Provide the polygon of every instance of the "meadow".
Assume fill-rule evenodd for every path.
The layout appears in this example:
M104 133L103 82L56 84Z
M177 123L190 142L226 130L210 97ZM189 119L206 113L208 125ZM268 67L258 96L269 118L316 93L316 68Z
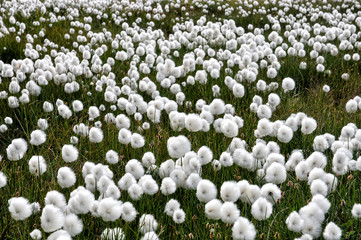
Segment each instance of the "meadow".
M361 66L360 62L361 38L361 2L354 0L313 1L264 0L179 0L175 1L147 0L28 0L3 0L0 9L0 239L47 239L51 240L84 239L150 240L163 239L288 239L311 240L361 239L361 128Z

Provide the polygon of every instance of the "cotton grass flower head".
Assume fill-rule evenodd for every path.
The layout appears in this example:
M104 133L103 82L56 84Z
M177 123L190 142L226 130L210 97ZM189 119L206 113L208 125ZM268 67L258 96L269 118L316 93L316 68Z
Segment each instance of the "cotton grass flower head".
M156 220L153 215L149 214L144 214L140 217L139 224L139 228L141 233L144 234L148 232L153 232L157 230L158 226L158 224Z
M16 161L22 159L24 156L28 148L27 144L25 140L21 138L16 138L18 139L13 139L11 143L6 149L7 154L7 158L12 161Z
M104 137L103 132L100 128L94 127L92 127L89 131L89 141L92 143L98 143L102 142L103 138Z
M165 207L164 213L165 212L168 216L172 217L175 211L179 209L180 209L180 204L177 200L173 199L170 199L167 203Z
M185 128L189 131L193 132L197 132L201 130L202 128L202 122L200 116L196 114L188 114L185 119Z
M42 238L42 234L40 230L36 229L35 229L30 233L30 237L34 240L40 240Z
M137 133L133 133L131 137L131 141L130 141L132 149L133 148L140 148L144 146L145 142L144 137L141 135Z
M109 150L106 154L106 158L107 162L111 164L115 164L118 163L119 159L119 157L118 153L113 150Z
M206 203L216 198L217 194L217 189L213 182L209 181L211 180L203 179L198 183L197 188L196 195L199 201L202 202Z
M135 183L136 184L132 184L128 189L128 193L131 199L134 200L139 200L142 196L144 192L142 187Z
M32 208L31 205L27 199L22 197L15 197L8 200L9 207L8 208L12 218L17 221L20 220L24 220L31 216L32 212Z
M132 203L128 202L126 202L121 205L122 219L127 222L131 222L134 221L137 215L137 212Z
M108 222L110 221L113 222L120 218L121 214L121 202L118 201L113 199L114 198L104 198L99 202L98 211L99 214L103 221Z
M316 203L321 209L324 213L324 214L328 213L329 209L330 209L331 205L330 201L322 195L321 194L317 194L313 196L311 201L314 203Z
M55 190L51 191L50 191L46 194L45 201L45 205L53 205L63 211L65 211L65 210L67 206L66 200L65 196L61 193Z
M159 238L157 234L153 231L152 231L145 233L141 239L142 240L159 240Z
M46 205L43 209L41 217L40 217L42 229L46 232L52 232L61 228L64 226L65 217L61 210L53 205Z
M302 228L303 229L304 220L296 211L292 211L288 217L287 216L286 222L287 226L290 231L297 232L301 232Z
M284 92L292 91L295 87L295 83L293 79L288 77L286 78L284 78L282 82L282 87L284 90Z
M70 240L72 239L70 234L67 231L63 230L59 229L61 230L58 230L54 232L48 236L47 240Z
M269 218L272 213L273 208L272 205L266 198L260 197L253 203L251 209L251 213L254 218L258 220L264 220Z
M361 204L354 204L351 212L353 217L356 218L361 218Z
M7 182L7 178L5 174L1 171L0 172L0 188L4 188L2 187L6 186Z
M130 143L131 141L132 133L127 129L124 128L120 129L120 130L118 134L118 141L123 144L125 144L125 145Z
M143 189L143 192L148 195L153 195L157 193L159 189L159 187L156 181L150 176L148 178L143 181L140 178L139 183ZM144 175L143 177L145 177Z
M223 222L229 224L233 224L237 219L240 215L240 212L236 205L232 202L227 202L223 203L221 208L220 210L221 214L221 218Z
M160 189L163 195L168 195L172 194L176 191L177 187L176 183L171 179L173 178L167 177L163 179L162 182Z
M125 240L125 235L122 229L120 228L115 228L111 229L109 228L105 228L100 237L105 240Z
M267 199L270 203L274 204L275 203L279 200L280 200L282 195L281 196L281 191L278 187L278 186L272 183L265 183L261 188L261 195L262 197Z
M213 153L212 153L211 149L206 146L202 146L201 149L200 147L197 153L197 156L201 164L201 165L205 165L212 161L213 157Z
M74 146L69 144L62 146L62 157L65 162L73 162L77 160L79 154L78 149Z
M178 158L182 157L188 152L191 150L191 144L189 140L184 136L182 135L180 135L176 137L170 137L167 142L167 147L170 157L174 158Z
M77 215L73 214L69 214L65 216L63 229L67 231L72 237L74 237L79 234L83 231L83 223L82 221Z
M68 188L74 185L76 181L76 176L74 172L73 172L71 168L67 167L63 167L59 168L57 176L57 181L59 185L63 188Z
M221 131L226 137L231 138L236 137L238 134L238 125L232 120L228 119L224 119L221 123Z
M135 159L130 159L132 160L129 160L125 167L126 174L127 173L129 173L133 175L135 179L138 179L144 175L144 169L142 165L139 161Z
M37 146L41 145L42 144L46 141L46 134L41 130L34 130L30 135L30 144Z
M266 173L265 180L270 183L278 184L283 183L286 179L287 175L285 167L281 164L277 162L273 162L266 170Z
M342 235L342 230L333 222L329 222L325 228L323 234L323 238L324 236L325 240L336 240L341 239Z
M180 224L184 222L185 220L186 215L184 211L185 210L180 209L176 209L178 210L175 210L173 216L173 220L176 224Z
M41 156L34 156L30 158L29 163L29 169L30 173L31 173L38 176L43 174L45 173L47 168L46 165L45 159Z
M325 215L323 211L316 203L312 202L310 202L310 203L300 209L299 213L300 215L303 219L312 220L318 223L322 223L324 221L325 217Z
M125 173L122 178L118 181L118 185L120 189L125 191L128 190L128 189L131 185L136 183L136 180L134 176L130 173Z
M227 181L222 184L220 192L221 197L224 202L236 202L240 196L240 191L238 187L236 182L228 181Z
M317 127L317 123L315 119L308 117L307 117L302 120L301 129L302 133L306 135L311 134Z
M156 163L156 160L154 154L151 152L148 152L144 153L144 154L142 158L142 165L147 168L148 168Z
M316 221L313 219L307 219L307 221L304 221L303 228L301 232L304 234L308 234L312 236L313 238L317 238L321 235L322 229L321 223Z
M232 235L233 239L238 240L254 240L256 236L256 230L252 222L250 222L247 218L241 217L239 217L234 224L232 228Z

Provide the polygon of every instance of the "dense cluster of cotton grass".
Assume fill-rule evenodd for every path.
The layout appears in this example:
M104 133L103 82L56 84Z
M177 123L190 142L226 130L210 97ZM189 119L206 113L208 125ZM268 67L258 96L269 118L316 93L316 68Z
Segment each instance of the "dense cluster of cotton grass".
M322 132L314 115L292 108L292 112L278 113L285 102L306 89L308 81L283 69L292 65L297 74L305 72L323 78L336 74L340 81L349 81L353 66L360 60L361 38L361 4L356 1L315 2L307 1L224 1L198 1L187 2L69 1L5 1L2 5L0 41L12 43L2 47L2 55L20 53L8 61L0 61L1 134L0 195L8 222L13 221L18 229L0 237L20 235L26 239L128 239L203 239L183 227L220 239L256 239L267 234L267 238L340 239L344 235L343 220L332 218L331 208L340 205L333 200L343 187L345 176L349 180L361 170L361 132L356 123L345 123L336 134ZM348 205L341 213L352 219L361 218L361 199L355 198L352 203L342 201L341 206ZM308 201L287 201L287 188L297 189L304 185L302 191ZM343 111L355 115L361 107L361 98L352 96ZM340 73L331 72L334 57L340 60L345 68L339 68ZM323 85L319 95L333 94L331 82ZM207 231L197 229L197 216L207 223ZM241 21L254 18L258 26ZM353 226L347 225L346 234L350 236ZM168 19L172 12L180 15ZM218 228L227 229L215 235ZM18 173L25 178L15 178Z

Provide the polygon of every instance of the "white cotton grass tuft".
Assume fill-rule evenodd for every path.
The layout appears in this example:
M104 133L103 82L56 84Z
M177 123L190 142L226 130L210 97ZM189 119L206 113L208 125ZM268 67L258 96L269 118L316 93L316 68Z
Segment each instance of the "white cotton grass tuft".
M233 239L238 240L254 240L256 236L256 230L252 222L250 222L247 218L241 217L239 217L234 224L232 228L232 235Z
M184 211L185 210L179 209L178 209L174 211L173 216L173 220L176 224L180 224L184 222L186 217L186 215Z
M57 181L59 185L63 188L68 188L74 185L76 181L76 176L72 169L68 167L63 167L59 168L57 176Z
M28 148L27 143L24 139L20 138L16 138L18 139L13 139L11 143L6 149L7 154L7 158L11 161L15 161L19 160L23 158Z
M237 209L237 205L232 202L226 202L222 204L220 211L221 215L221 218L223 222L229 224L233 224L237 219L240 215L240 212L238 208Z
M196 195L199 201L202 202L206 203L216 198L217 194L217 189L214 183L209 180L205 179L204 179L200 181L197 186Z
M148 195L153 195L157 193L159 189L159 187L156 181L151 177L148 177L150 178L143 180L145 181L141 181L142 179L139 180L139 183L143 189L143 192Z
M121 215L123 220L127 222L131 222L135 220L137 215L137 212L132 203L128 202L126 202L121 205Z
M130 143L131 141L132 133L127 129L123 128L119 130L118 139L119 142L126 145Z
M42 229L46 232L52 232L59 229L63 227L64 225L65 218L63 212L58 208L53 205L47 205L43 208L41 217L40 217Z
M125 235L122 229L118 227L119 228L114 228L112 229L108 228L104 229L104 230L101 235L101 239L108 240L125 240Z
M64 212L67 206L66 200L65 196L61 193L55 190L51 191L50 191L46 194L45 201L45 205L53 205L56 207L57 207Z
M221 212L222 202L218 199L214 199L210 201L205 205L205 214L207 218L213 220L217 220L221 219Z
M20 220L24 220L29 217L30 217L32 213L32 209L31 205L27 199L23 197L13 197L15 198L10 198L8 201L9 206L8 209L10 213L12 218L17 221Z
M76 215L72 213L65 216L63 229L67 231L72 237L74 237L79 234L83 231L83 223L81 219Z
M295 87L295 82L292 78L286 77L288 78L284 78L282 81L282 87L284 91L285 92L292 91Z
M133 175L135 179L138 179L144 175L144 169L142 165L139 161L135 159L130 159L132 160L129 160L125 167L126 174L127 173L129 173Z
M287 216L286 222L287 226L290 231L297 232L301 232L302 228L303 229L304 220L296 211L292 211L288 217Z
M88 135L89 137L89 141L92 143L98 143L102 142L102 141L104 137L103 132L100 128L94 127L92 127L89 131Z
M143 136L137 133L133 133L131 137L130 144L131 142L131 147L134 148L140 148L144 146L145 142L145 140Z
M62 157L64 161L70 163L68 162L73 162L77 160L79 153L78 149L74 146L69 144L62 146Z
M162 182L160 189L162 194L164 195L168 195L172 194L176 191L177 187L176 183L169 177L167 177L163 179Z
M119 156L117 152L113 150L109 150L106 154L106 158L105 156L107 162L111 164L115 164L118 163L119 159Z
M223 183L220 190L221 199L225 202L235 202L239 199L240 195L240 191L238 187L236 182L228 181L227 181Z
M277 139L281 142L286 143L290 142L293 137L293 130L289 127L285 125L284 125L280 127L277 132Z
M312 133L317 127L317 123L315 119L308 117L307 117L303 119L301 125L301 130L303 134L307 135Z
M136 180L134 176L130 173L125 173L122 178L118 181L118 185L121 190L127 191L131 185L136 184Z
M149 214L144 214L140 217L139 224L139 228L141 233L144 234L148 232L152 232L156 231L158 227L158 223L154 217L153 215Z
M60 240L58 239L70 240L72 239L70 234L66 231L61 229L59 230L58 230L54 232L48 236L47 240Z
M135 183L131 185L128 189L128 193L131 199L134 200L139 200L142 196L144 192L143 193L143 188L137 184Z
M273 162L266 170L266 173L265 180L270 183L278 184L282 183L286 180L287 176L287 175L285 167L281 164L277 162Z
M43 156L32 156L29 161L29 169L30 173L35 175L37 176L41 175L45 173L47 169L47 166L45 160Z
M153 231L152 231L145 233L141 239L142 240L159 240L159 238L157 234Z
M322 195L321 194L317 194L313 196L311 202L316 203L319 207L324 213L324 214L328 213L329 209L330 209L331 205L330 201Z
M353 217L356 218L361 218L361 204L356 204L358 203L354 204L351 212Z
M0 173L0 188L2 188L6 186L7 182L7 177L1 170Z
M180 204L177 200L173 199L170 199L167 203L165 207L164 213L165 212L168 216L172 217L175 211L179 209L180 209Z
M304 234L308 234L312 236L313 238L317 238L320 237L322 231L322 227L320 222L318 222L313 219L307 219L304 223L303 228L301 232Z
M30 237L34 240L38 240L42 239L42 234L40 230L39 229L35 229L30 233Z
M154 154L151 152L148 152L144 153L144 154L142 158L142 165L147 168L148 168L155 164L156 162L156 160Z
M202 119L198 116L200 115L194 114L188 114L185 119L185 128L189 131L193 132L197 132L201 130L202 128Z
M251 209L251 213L254 218L258 220L265 220L269 218L271 216L273 208L272 205L266 198L260 197L253 203Z
M99 216L101 217L103 221L108 222L113 222L120 218L121 214L121 202L118 201L112 198L104 198L99 202L98 211Z
M38 146L42 144L46 141L46 135L44 131L40 130L34 130L30 135L30 144L35 145L33 146Z
M191 150L191 144L189 140L185 136L181 135L180 135L176 137L170 137L167 142L167 146L168 152L171 158L178 158L182 157L188 152Z
M272 183L266 183L268 184L264 184L261 188L261 196L267 199L270 203L274 204L281 199L282 193L281 195L281 191L278 187L278 186Z
M328 188L326 184L323 180L319 179L315 179L317 180L312 181L312 183L310 187L312 196L314 196L318 194L320 194L325 197L326 197L328 192Z
M342 230L333 222L329 222L325 228L323 234L323 238L324 236L325 240L337 240L341 239L342 235Z

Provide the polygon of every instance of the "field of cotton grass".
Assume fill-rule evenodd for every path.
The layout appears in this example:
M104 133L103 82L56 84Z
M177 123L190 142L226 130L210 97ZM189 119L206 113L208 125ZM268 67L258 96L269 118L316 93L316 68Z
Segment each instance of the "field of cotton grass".
M171 239L286 239L313 240L361 239L361 66L360 62L361 38L361 2L354 0L313 1L257 0L218 1L214 0L141 1L119 0L28 0L3 0L0 9L0 239L46 239L53 240L86 239L142 240Z

